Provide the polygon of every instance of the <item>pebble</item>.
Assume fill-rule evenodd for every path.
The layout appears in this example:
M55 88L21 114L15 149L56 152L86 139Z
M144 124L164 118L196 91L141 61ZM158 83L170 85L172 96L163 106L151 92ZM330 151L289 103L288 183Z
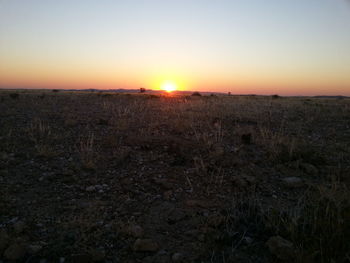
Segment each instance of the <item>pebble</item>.
M306 172L307 174L312 175L316 175L318 174L318 170L314 165L306 163L302 163L301 165L300 163L300 168Z
M135 242L133 247L134 251L145 252L154 252L158 251L159 247L157 243L151 239L137 239Z
M144 231L142 227L138 225L130 225L128 229L128 233L134 237L139 238L140 238L144 235Z
M253 242L253 238L252 238L248 236L246 238L245 236L243 240L245 244L249 245Z
M175 223L180 221L184 219L185 217L186 219L186 212L184 210L180 209L175 209L169 214L168 218L168 222L171 223Z
M303 186L303 180L301 178L297 177L285 177L287 178L283 178L282 181L286 187L291 188L299 188Z
M176 252L178 253L174 253L172 257L172 261L175 262L183 262L184 258L184 255L182 253Z

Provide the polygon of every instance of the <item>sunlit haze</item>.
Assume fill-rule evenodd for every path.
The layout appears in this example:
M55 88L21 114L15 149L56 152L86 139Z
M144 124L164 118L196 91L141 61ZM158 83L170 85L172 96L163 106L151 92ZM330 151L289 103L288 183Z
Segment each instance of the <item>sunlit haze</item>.
M0 0L0 88L11 88L136 89L143 87L150 89L228 92L235 94L325 95L350 95L350 3L345 0L180 0L173 1L161 0L62 0L58 1L36 0Z

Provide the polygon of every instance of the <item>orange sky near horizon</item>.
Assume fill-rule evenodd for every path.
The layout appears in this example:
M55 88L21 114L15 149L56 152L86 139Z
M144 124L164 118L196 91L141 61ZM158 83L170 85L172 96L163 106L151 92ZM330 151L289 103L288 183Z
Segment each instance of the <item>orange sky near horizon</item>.
M156 90L161 88L162 83L167 81L174 82L180 90L219 92L230 92L234 94L259 94L266 95L270 94L293 95L317 95L321 94L334 95L350 95L350 83L349 76L345 73L332 76L327 75L323 76L286 75L272 76L267 73L263 74L251 71L247 72L238 71L230 76L226 76L217 72L215 76L213 72L200 76L181 74L175 74L159 71L152 73L142 75L136 73L124 71L120 76L112 71L108 72L108 69L103 67L92 69L85 66L71 68L54 66L50 67L43 67L31 65L22 68L14 66L5 68L0 65L0 88L33 88L54 89L58 88L67 89L117 89L121 88L128 89L137 89L140 87Z
M160 89L164 82L174 82L179 90L218 92L237 94L324 95L350 95L350 10L345 1L339 0L332 1L320 0L317 4L296 0L292 3L276 0L263 4L259 0L245 1L228 1L218 0L218 4L208 0L167 2L159 0L83 1L71 1L49 2L42 0L21 1L17 0L5 0L0 3L0 88L127 89Z

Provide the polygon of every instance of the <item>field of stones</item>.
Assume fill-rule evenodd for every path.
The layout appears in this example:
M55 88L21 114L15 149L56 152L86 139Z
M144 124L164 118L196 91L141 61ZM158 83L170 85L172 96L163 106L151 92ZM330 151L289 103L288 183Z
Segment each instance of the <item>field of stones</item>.
M193 96L181 94L129 94L48 90L0 90L0 262L61 262L144 262L350 262L350 99L305 97L202 95L198 93Z

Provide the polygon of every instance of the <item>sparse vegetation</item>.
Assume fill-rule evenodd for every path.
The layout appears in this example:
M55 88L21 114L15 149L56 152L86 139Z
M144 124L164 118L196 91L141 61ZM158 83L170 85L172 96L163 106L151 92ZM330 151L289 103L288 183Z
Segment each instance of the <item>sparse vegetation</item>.
M17 93L11 93L9 94L10 98L14 99L18 99L19 98L19 94Z
M21 262L59 261L61 257L67 262L168 262L180 259L184 262L277 262L287 257L294 262L347 262L350 257L350 213L349 194L350 140L349 125L350 99L296 98L270 99L272 97L220 95L169 96L61 91L59 95L34 91L22 91L20 100L8 99L18 92L0 91L0 98L5 98L0 105L0 261L17 259Z

